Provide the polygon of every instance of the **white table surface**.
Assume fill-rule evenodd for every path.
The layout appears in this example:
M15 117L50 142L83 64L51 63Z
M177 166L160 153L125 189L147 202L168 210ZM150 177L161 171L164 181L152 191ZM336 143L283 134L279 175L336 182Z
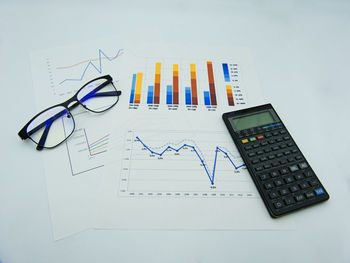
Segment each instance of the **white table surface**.
M51 3L47 1L0 1L0 79L2 103L1 126L2 149L1 153L0 194L0 263L25 262L187 262L350 262L350 171L349 167L350 159L350 84L350 1L225 1L221 0L209 1L141 1L137 3L129 1L58 1ZM16 133L27 120L25 112L36 113L29 58L30 52L46 48L81 43L91 38L115 36L132 41L139 39L156 41L160 43L190 44L210 44L225 43L229 45L249 47L253 53L260 83L267 101L273 104L330 194L331 199L327 202L304 211L296 230L290 231L174 231L88 230L55 242L52 235L42 156L33 149L24 148Z

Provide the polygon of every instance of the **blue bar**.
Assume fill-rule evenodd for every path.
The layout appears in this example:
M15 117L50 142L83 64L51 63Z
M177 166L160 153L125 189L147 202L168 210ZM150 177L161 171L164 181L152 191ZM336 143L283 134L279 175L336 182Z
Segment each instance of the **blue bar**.
M173 94L173 90L172 85L167 85L167 89L166 102L168 104L172 104L173 102L172 96Z
M210 96L209 91L204 91L204 99L205 105L210 106L211 105L210 100Z
M153 97L154 91L154 86L148 86L147 100L147 104L153 104L153 100L154 96Z
M185 96L186 100L184 101L186 101L186 105L190 105L192 104L191 101L191 88L189 87L185 87Z
M130 102L128 103L134 103L135 88L136 80L136 74L133 74L132 85L130 97Z
M227 63L223 63L222 65L223 67L224 77L226 82L230 82L230 77Z

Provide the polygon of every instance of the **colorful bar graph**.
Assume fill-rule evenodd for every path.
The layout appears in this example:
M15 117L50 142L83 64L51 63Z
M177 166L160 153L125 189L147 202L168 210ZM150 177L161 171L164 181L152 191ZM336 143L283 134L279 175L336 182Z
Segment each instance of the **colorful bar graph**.
M135 94L134 103L136 104L140 104L141 93L142 81L143 73L137 73L136 80L136 85Z
M222 64L224 76L225 80L225 82L230 82L230 77L229 73L228 64L226 63L224 63Z
M210 104L208 105L217 105L216 93L215 89L214 78L213 70L213 66L211 61L208 61L207 64L208 76L209 84L210 100Z
M160 89L161 71L161 63L157 62L155 66L155 76L154 93L154 99L153 103L155 104L159 104L160 102Z
M173 64L173 104L179 104L179 68L178 70L179 66L178 64Z
M169 104L173 104L173 87L171 85L167 85L166 99L166 103Z
M185 101L186 105L190 105L192 104L191 101L191 89L190 87L186 87L185 90Z
M132 83L130 98L129 104L130 103L134 103L135 90L136 80L136 74L133 74Z
M234 106L234 101L233 97L232 86L230 85L226 85L227 97L228 101L228 105L230 106Z
M210 102L210 95L209 91L204 91L204 101L206 106L210 106L211 105Z
M154 86L148 86L147 100L147 104L153 104L154 92Z
M194 64L190 64L191 81L191 85L192 105L198 105L197 90L196 70L196 65Z

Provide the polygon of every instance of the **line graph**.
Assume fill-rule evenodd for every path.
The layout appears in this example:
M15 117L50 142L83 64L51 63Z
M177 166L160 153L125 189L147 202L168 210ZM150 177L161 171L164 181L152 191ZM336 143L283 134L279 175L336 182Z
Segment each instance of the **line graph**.
M88 148L88 149L90 156L92 156L106 152L109 140L109 134L106 135L92 143L89 143L86 133L85 129L84 128L84 133L85 135Z
M70 66L56 67L56 69L60 70L67 69L86 63L87 63L80 77L78 78L67 78L60 82L59 81L59 85L61 85L66 82L69 81L82 81L86 73L89 68L93 68L95 70L100 74L102 74L102 61L103 59L107 59L108 61L112 61L116 59L123 54L123 52L122 54L123 49L119 49L116 55L111 57L107 56L102 50L103 49L99 49L98 54L98 58L90 59L81 61ZM93 61L98 61L98 65L94 65Z
M228 153L221 149L220 147L216 146L215 153L215 157L213 167L212 175L209 173L207 165L204 160L199 154L195 146L190 145L188 144L184 144L178 148L177 149L170 146L167 146L162 152L158 153L152 150L150 147L143 143L141 139L137 136L136 135L136 139L148 150L153 154L161 156L169 150L173 150L176 152L178 152L186 147L193 149L196 155L202 163L206 173L212 185L214 185L215 172L217 160L217 156L219 151L223 153L229 160L233 166L236 170L246 165L244 163L238 166L236 166L228 154Z
M89 171L94 170L100 168L104 166L103 153L107 152L108 148L110 134L107 134L91 143L90 144L88 139L91 135L90 132L88 137L87 133L86 128L77 128L70 139L65 142L66 146L67 153L68 159L70 166L71 172L73 176L85 173ZM89 131L94 131L90 129Z
M122 196L193 197L251 197L256 195L256 191L244 164L236 148L226 133L217 132L161 131L128 131L126 135L122 160L119 193Z

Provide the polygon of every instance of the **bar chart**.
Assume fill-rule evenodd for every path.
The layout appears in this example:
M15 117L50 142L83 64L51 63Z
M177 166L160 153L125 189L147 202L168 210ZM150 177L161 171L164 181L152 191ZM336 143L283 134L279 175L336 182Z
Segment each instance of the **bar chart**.
M239 86L238 68L238 64L227 63L222 61L205 60L185 61L158 61L154 60L148 64L145 69L131 74L131 87L129 104L137 107L128 107L131 109L138 109L140 104L147 105L149 109L158 109L163 106L176 110L180 107L190 110L196 110L200 107L215 111L218 106L234 106L238 104L244 104L244 97Z

